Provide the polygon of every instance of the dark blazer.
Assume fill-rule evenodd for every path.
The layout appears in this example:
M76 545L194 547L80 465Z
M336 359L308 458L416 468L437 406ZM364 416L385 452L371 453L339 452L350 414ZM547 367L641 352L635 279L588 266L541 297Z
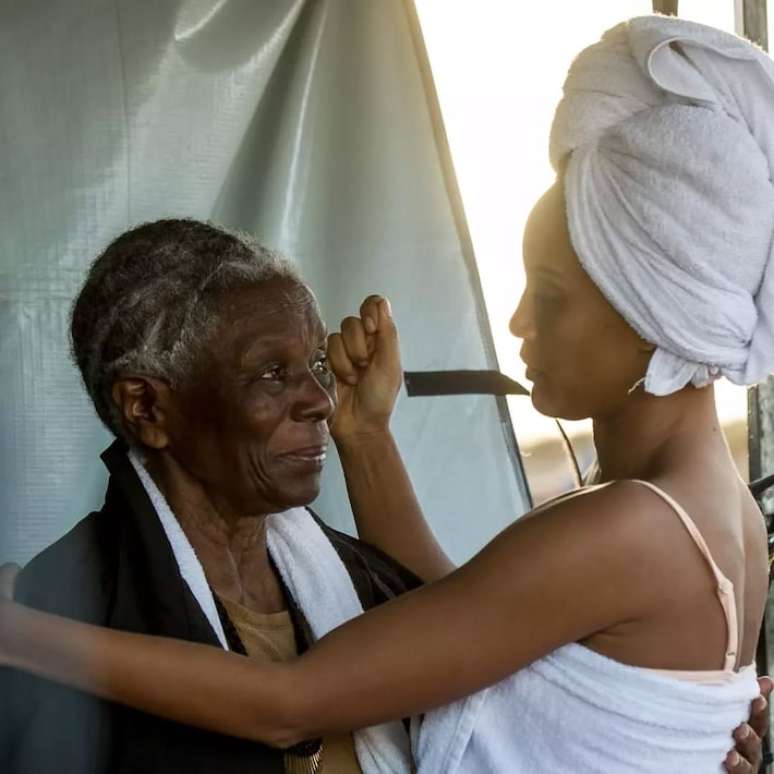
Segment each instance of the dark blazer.
M32 607L111 628L160 635L219 646L218 639L182 577L161 524L121 444L116 442L101 456L111 473L103 509L87 516L66 535L33 559L18 577L16 597ZM4 774L184 774L282 774L282 754L266 746L188 727L122 707L10 669L0 669L0 771ZM364 608L370 608L421 584L417 578L377 549L320 524L347 568ZM289 604L302 650L309 641L308 626L290 598Z

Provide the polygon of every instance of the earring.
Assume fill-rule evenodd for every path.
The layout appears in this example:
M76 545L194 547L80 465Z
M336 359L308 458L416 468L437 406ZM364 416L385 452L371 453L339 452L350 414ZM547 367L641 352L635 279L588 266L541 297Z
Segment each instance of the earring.
M645 382L645 376L643 376L634 383L628 390L626 395L631 395L639 386Z

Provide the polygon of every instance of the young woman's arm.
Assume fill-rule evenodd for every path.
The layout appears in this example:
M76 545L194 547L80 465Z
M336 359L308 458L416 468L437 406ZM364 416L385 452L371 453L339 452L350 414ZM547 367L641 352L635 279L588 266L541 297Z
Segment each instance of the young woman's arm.
M328 357L337 378L338 407L330 428L341 460L353 513L360 538L396 559L426 582L437 580L453 570L454 566L437 541L424 517L396 444L389 430L389 421L402 379L398 337L388 301L378 296L369 296L361 306L360 317L348 317L342 323L341 332L329 336Z
M0 608L0 662L181 722L276 745L287 745L301 739L362 727L435 707L490 684L565 643L580 640L621 620L632 620L652 611L654 595L665 592L656 583L658 564L645 538L648 523L632 516L630 485L618 484L570 500L512 526L468 564L439 581L378 608L336 630L291 664L264 664L206 646L97 628L29 610L5 601ZM619 518L627 505L627 519Z

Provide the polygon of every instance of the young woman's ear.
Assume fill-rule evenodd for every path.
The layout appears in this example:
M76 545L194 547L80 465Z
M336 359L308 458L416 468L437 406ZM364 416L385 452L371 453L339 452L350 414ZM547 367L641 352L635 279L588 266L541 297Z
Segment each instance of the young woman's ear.
M111 393L112 398L120 413L125 426L144 446L155 449L164 449L169 442L166 422L171 392L169 385L161 380L144 376L121 376L115 380Z

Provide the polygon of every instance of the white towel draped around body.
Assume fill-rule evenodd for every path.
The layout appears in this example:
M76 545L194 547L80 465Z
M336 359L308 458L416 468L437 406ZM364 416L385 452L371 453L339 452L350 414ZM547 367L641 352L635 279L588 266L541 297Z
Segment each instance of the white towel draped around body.
M687 21L658 16L635 18L608 31L599 43L580 53L569 72L551 132L551 160L556 169L563 169L570 238L584 268L609 301L641 336L657 346L646 375L645 390L658 396L671 393L690 383L701 387L721 375L739 384L755 383L774 370L774 268L771 264L774 230L774 62L759 49L739 37Z
M754 667L749 667L721 686L683 681L616 662L578 644L568 644L480 694L426 715L415 753L419 774L601 774L655 774L659 772L690 772L694 774L718 774L723 771L722 762L734 743L729 731L748 718L750 701L759 693ZM459 730L470 734L467 738L459 736Z

